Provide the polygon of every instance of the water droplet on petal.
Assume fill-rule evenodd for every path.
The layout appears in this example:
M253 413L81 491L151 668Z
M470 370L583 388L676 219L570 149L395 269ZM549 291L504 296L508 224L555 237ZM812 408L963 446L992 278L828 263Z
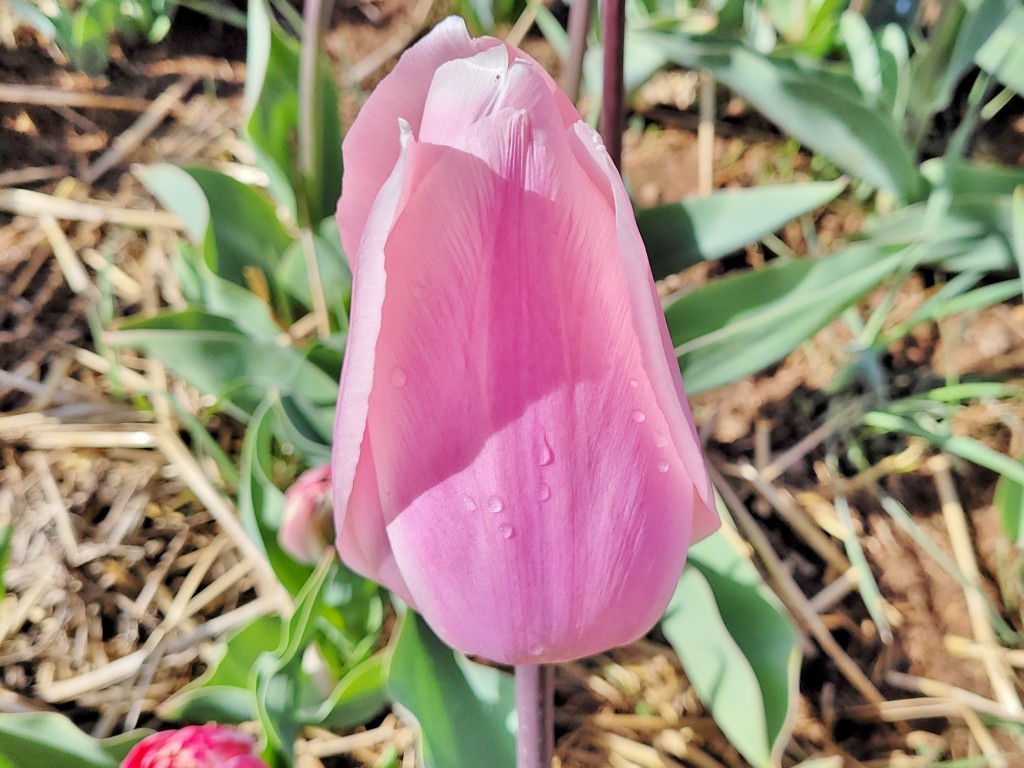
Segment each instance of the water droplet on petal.
M477 505L473 498L467 494L463 496L463 502L465 507L467 511L472 512L477 509Z
M552 494L551 489L547 484L541 483L538 487L538 495L541 501L546 501L550 499Z
M544 647L538 643L536 643L530 646L529 651L530 655L536 657L540 656L544 651Z
M630 379L628 383L630 387L634 389L638 388L639 384L638 380L634 379Z
M662 448L666 447L668 443L668 439L665 435L661 433L657 433L655 436L655 444L658 448Z
M389 373L390 380L392 385L397 388L400 388L404 387L407 381L407 375L404 369L398 366L394 366Z
M668 461L663 460L658 464L657 468L659 472L663 474L668 472L670 466Z
M632 418L634 422L638 423L642 423L646 420L646 416L643 411L639 410L635 410L632 414Z
M503 508L503 502L501 498L495 495L490 497L487 501L486 505L489 512L493 514L501 512Z
M539 466L548 466L552 463L554 458L553 451L548 441L546 433L543 429L539 429L538 438L536 446L536 459Z
M502 537L507 540L512 538L515 534L514 528L510 524L506 523L502 523L499 527L499 532Z

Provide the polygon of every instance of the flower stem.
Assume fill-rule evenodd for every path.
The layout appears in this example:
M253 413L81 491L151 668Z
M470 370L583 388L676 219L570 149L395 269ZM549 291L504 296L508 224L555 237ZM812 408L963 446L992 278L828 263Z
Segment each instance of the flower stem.
M600 131L606 148L616 168L620 168L621 159L622 137L624 126L624 86L623 71L625 16L625 0L605 0L601 3L603 55L603 91L601 108Z
M570 9L568 28L569 41L570 45L562 76L562 87L569 98L574 104L578 101L581 81L583 61L587 45L587 37L591 24L593 4L593 0L575 0Z
M516 707L518 719L517 757L516 768L550 768L554 751L553 702L554 684L554 667L549 665L517 665L515 669L516 697Z

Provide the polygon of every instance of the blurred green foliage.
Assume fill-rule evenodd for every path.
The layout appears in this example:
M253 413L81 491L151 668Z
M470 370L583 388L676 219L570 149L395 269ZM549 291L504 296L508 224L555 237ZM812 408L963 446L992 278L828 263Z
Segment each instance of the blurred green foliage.
M74 66L92 75L102 74L106 70L109 56L108 49L113 36L130 45L144 41L157 42L168 34L177 4L175 0L38 0L9 0L15 13L36 28L56 45L70 60Z

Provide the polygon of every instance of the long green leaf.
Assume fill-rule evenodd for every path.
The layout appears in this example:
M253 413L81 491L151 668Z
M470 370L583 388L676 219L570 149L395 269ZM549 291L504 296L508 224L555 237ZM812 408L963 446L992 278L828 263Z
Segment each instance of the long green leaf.
M8 714L0 714L0 760L6 760L11 768L101 768L116 768L132 747L149 732L136 731L106 740L98 740L82 732L65 716L56 713Z
M646 246L653 273L657 279L676 272L701 261L720 258L779 229L791 220L831 201L846 187L843 181L800 184L770 185L740 190L722 190L707 196L637 211L637 223Z
M316 92L313 136L314 172L312 178L304 179L300 176L297 153L297 136L299 116L298 87L300 53L298 44L272 23L264 10L250 15L250 35L259 45L258 55L250 55L251 65L263 68L247 77L246 96L252 110L245 129L261 166L268 173L272 193L279 202L289 208L299 223L311 225L332 214L340 193L342 173L341 130L338 89L325 62L318 62L315 84Z
M801 658L798 633L751 563L721 534L716 534L690 550L689 562L661 624L662 631L678 655L691 683L728 739L752 765L763 768L775 765L788 738L799 693L798 678Z
M122 324L121 330L106 333L104 339L113 346L136 348L161 361L176 374L202 391L216 396L239 418L246 419L269 392L275 391L306 402L318 412L320 418L328 424L332 421L337 384L334 378L309 361L302 352L291 346L251 338L229 319L197 310L187 310Z
M975 63L984 70L996 77L999 81L1019 94L1024 96L1024 6L1017 5L1002 22L978 51L975 57Z
M868 104L852 76L822 64L807 63L759 53L738 42L710 37L692 38L679 34L641 32L636 34L648 45L688 68L709 70L723 83L740 95L775 124L807 146L827 156L845 171L908 201L920 200L925 191L910 148L889 114L881 108Z
M427 768L513 768L515 760L513 680L508 674L458 658L454 652L443 644L414 612L407 611L401 622L393 648L387 686L392 697L415 716L422 731L423 760Z
M165 719L199 722L239 723L255 718L255 701L251 687L252 669L261 654L276 649L281 629L281 618L274 616L258 617L237 631L225 641L214 646L215 657L205 673L176 693L160 707L160 716Z
M1016 483L1024 484L1024 465L968 436L945 434L926 428L913 419L883 411L873 411L864 415L864 425L885 432L898 432L922 438L951 454L991 470Z
M894 271L904 259L904 255L860 245L817 260L799 259L720 279L672 303L665 310L670 334L678 356L688 392L694 393L720 386L757 371L779 360L823 327Z

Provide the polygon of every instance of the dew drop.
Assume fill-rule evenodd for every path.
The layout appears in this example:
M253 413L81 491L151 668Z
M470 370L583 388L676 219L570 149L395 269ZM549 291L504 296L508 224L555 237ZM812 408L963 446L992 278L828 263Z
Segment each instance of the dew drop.
M499 496L495 495L490 497L487 501L486 505L489 512L493 514L501 512L503 508L503 501Z
M536 447L536 459L539 466L548 466L553 463L554 456L553 451L548 441L546 433L543 429L539 429Z
M477 505L473 498L470 495L466 494L463 497L463 501L466 511L472 512L477 509Z
M507 540L512 538L515 534L515 530L510 524L506 523L502 523L499 527L499 532L502 537Z
M658 464L657 468L659 472L663 474L668 472L670 466L668 461L663 460Z
M538 643L532 644L529 649L530 656L539 657L544 651L544 647Z
M635 410L632 414L632 418L634 422L638 423L642 423L646 420L646 416L643 411L639 410Z
M639 384L638 380L634 379L630 379L628 383L630 387L634 389L638 388Z
M404 387L407 381L407 375L404 369L398 366L394 366L389 373L390 380L392 385L397 388L400 388Z
M668 443L668 439L665 435L661 433L657 433L655 437L655 444L658 448L662 448L666 447Z
M538 487L538 496L541 501L546 501L550 499L552 494L550 486L542 482Z

